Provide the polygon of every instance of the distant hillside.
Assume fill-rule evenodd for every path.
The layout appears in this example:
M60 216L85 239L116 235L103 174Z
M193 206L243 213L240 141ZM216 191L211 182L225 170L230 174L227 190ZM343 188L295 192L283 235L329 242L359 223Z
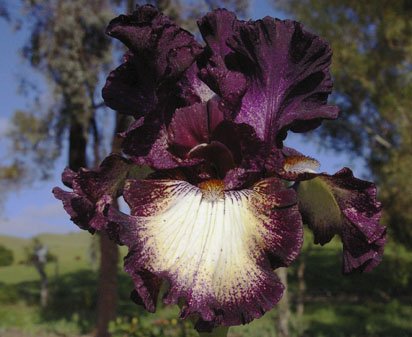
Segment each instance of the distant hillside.
M13 251L14 255L14 259L15 263L21 259L23 255L24 247L28 245L29 241L30 240L10 236L6 236L0 235L0 244Z
M50 252L58 258L58 264L49 263L47 267L47 271L49 275L53 275L57 273L65 273L86 268L91 268L90 253L90 249L92 240L97 240L93 236L86 232L76 232L67 234L41 234L36 236L43 244L47 246ZM0 235L0 244L12 250L14 254L14 265L7 267L0 267L0 282L9 283L13 283L32 280L37 280L39 276L33 267L23 264L25 253L25 248L30 246L32 239L26 239Z

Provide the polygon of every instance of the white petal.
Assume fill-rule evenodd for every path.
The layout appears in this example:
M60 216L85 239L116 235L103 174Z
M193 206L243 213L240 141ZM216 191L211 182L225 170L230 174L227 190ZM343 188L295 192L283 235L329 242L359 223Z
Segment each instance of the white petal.
M223 198L213 199L205 196L203 191L197 187L184 182L177 184L171 184L163 203L156 215L140 219L141 233L145 247L144 251L150 254L148 268L156 274L166 273L172 276L179 285L192 293L194 297L213 296L216 300L225 302L240 292L247 292L261 277L263 272L257 264L258 253L264 248L264 237L267 230L264 226L265 215L258 215L254 212L252 198L259 198L259 194L252 190L235 191L225 192Z

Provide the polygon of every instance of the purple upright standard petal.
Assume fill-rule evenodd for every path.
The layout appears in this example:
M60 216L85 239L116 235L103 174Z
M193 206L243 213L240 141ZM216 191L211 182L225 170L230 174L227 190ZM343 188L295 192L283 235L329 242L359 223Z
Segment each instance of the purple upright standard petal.
M300 23L288 20L283 21L267 17L263 19L241 24L236 27L236 34L227 42L235 52L233 58L238 57L243 65L242 70L247 77L248 82L246 92L242 100L242 105L235 121L246 123L254 127L259 137L270 145L281 142L285 138L287 129L297 132L304 132L319 126L322 119L332 119L337 117L338 110L336 106L327 105L327 99L332 89L332 83L329 69L332 53L328 43L317 36L304 30Z
M157 135L164 123L168 122L176 109L187 104L184 99L186 95L179 80L186 81L184 74L192 65L203 49L195 40L193 35L178 26L170 19L159 12L153 6L147 5L138 8L132 15L126 16L122 15L110 22L107 33L123 42L130 49L125 57L125 62L110 74L102 91L105 102L108 106L122 113L129 114L137 118L150 116L150 124L154 123L154 127L146 125L145 132L149 129L154 134L145 139L146 143L134 149L139 155L144 156L148 154L151 146L157 139Z
M236 28L240 23L236 18L235 14L224 9L218 9L202 17L198 22L199 28L202 35L207 44L203 57L200 62L202 64L201 69L200 76L222 99L222 104L228 109L227 114L233 116L235 114L241 99L246 89L247 82L244 74L239 70L234 69L241 67L237 63L237 59L229 58L233 53L232 49L227 45L227 40L234 35Z

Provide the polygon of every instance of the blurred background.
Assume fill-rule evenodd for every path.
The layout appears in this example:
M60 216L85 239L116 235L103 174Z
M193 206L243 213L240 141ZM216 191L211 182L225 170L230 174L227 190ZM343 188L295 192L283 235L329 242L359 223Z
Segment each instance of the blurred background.
M105 26L116 15L129 12L135 7L135 0L0 0L0 139L0 337L46 336L149 337L156 336L185 337L196 336L190 324L176 320L178 309L160 306L156 314L146 313L128 298L133 285L122 269L122 259L126 251L115 246L105 237L82 232L70 222L60 203L52 197L51 188L60 184L60 174L64 168L95 167L108 153L119 150L114 131L123 129L128 122L104 106L100 93L108 72L121 62L122 46L104 35ZM281 304L262 318L246 326L230 328L230 337L346 336L381 337L412 336L412 15L412 0L381 0L367 1L343 0L160 0L151 2L196 35L196 18L216 7L225 7L236 12L241 19L257 19L266 16L296 19L331 43L334 53L332 71L336 89L331 99L342 109L340 118L305 136L288 134L287 144L321 161L322 170L332 174L344 166L350 166L358 177L377 182L380 199L384 205L383 223L389 227L389 237L382 264L371 273L343 276L341 272L341 245L338 239L323 247L314 245L312 236L306 232L303 253L288 271L288 292Z

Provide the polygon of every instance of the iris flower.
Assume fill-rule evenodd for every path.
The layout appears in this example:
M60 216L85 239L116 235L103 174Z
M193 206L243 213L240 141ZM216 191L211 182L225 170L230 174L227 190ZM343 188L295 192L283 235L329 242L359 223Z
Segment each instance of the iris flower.
M181 304L181 318L194 317L198 331L207 331L221 325L229 326L247 323L263 315L280 300L284 288L274 272L276 268L288 266L296 259L302 247L304 223L314 232L315 242L324 245L337 234L343 243L343 272L368 271L380 263L387 229L379 224L380 208L374 184L355 178L347 167L334 174L317 173L318 161L282 145L288 132L306 132L319 126L324 119L336 119L338 108L326 102L333 86L329 69L332 52L327 42L306 30L297 22L266 17L256 21L240 21L230 11L218 9L201 18L198 25L205 44L198 43L194 37L150 5L138 7L132 15L116 17L108 26L107 33L125 44L128 49L123 64L109 74L103 90L103 98L109 107L135 119L123 135L122 155L109 155L97 170L64 171L62 180L72 191L55 188L54 193L77 225L91 232L106 230L114 241L129 248L124 267L134 281L133 299L151 312L155 312L157 299L162 284L168 285L162 301L167 304ZM121 196L128 204L130 212L120 212L113 204ZM153 170L144 180L138 177L142 164Z

